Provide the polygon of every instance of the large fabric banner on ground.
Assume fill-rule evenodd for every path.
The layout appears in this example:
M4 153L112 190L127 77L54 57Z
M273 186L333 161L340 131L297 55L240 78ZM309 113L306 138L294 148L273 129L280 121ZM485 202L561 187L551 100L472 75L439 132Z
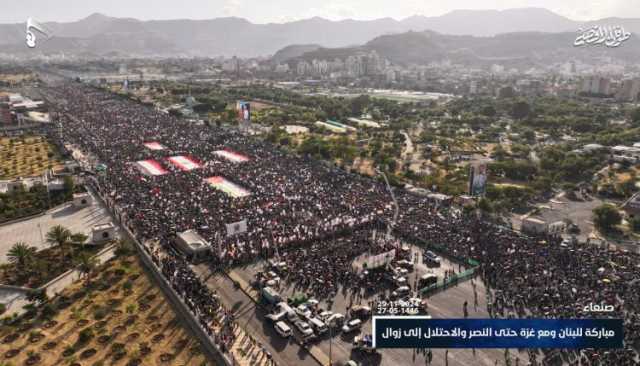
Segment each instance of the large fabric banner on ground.
M230 150L217 150L219 151L214 151L214 154L227 160L231 162L238 163L249 161L249 158L246 156L235 152Z
M178 168L183 171L190 171L201 167L201 164L189 157L185 156L172 156L174 157L169 157L168 159L172 164Z
M147 142L143 144L146 147L151 150L164 150L165 148L163 145L158 142Z
M160 163L154 160L145 160L136 162L138 169L144 174L154 176L165 175L168 171L162 167Z
M232 197L237 198L249 196L250 192L234 183L227 180L223 177L219 176L216 176L205 179L205 181L218 190L219 190Z

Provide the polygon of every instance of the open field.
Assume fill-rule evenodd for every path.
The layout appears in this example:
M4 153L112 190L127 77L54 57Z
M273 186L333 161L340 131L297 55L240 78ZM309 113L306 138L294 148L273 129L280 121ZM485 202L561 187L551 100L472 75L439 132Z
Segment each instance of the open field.
M107 262L94 277L88 287L85 280L74 284L59 297L45 306L36 314L28 315L13 325L0 325L0 363L18 365L194 365L208 365L194 337L183 328L158 288L154 286L135 257L124 257Z
M59 154L52 145L48 143L44 137L40 136L26 136L12 138L4 137L0 138L0 179L14 179L20 177L38 176L43 174L48 168L61 168L63 163Z

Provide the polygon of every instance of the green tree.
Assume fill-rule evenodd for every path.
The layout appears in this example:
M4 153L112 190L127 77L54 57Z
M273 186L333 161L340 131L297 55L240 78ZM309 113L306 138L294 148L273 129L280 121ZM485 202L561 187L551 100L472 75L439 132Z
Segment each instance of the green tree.
M515 103L514 103L511 110L511 115L514 119L518 119L518 120L526 118L530 113L530 107L528 103L524 101L519 101Z
M39 306L48 302L49 300L45 289L33 289L27 293L26 298L29 302L33 303L37 306Z
M64 193L67 198L71 198L73 194L75 187L75 183L72 177L70 176L65 176L64 179Z
M634 217L630 219L629 223L632 230L637 233L640 233L640 216L634 216Z
M86 276L85 286L89 286L91 282L92 276L98 266L98 262L96 258L87 253L80 253L75 260L78 269L82 274Z
M640 123L640 108L635 108L631 113L630 115L631 119L634 124Z
M604 232L611 232L616 225L620 224L622 217L615 206L611 204L603 204L593 210L593 219L595 226L599 229Z
M46 242L52 245L60 247L65 256L69 256L69 246L71 242L71 238L72 234L70 230L60 225L56 225L49 230L46 235Z
M23 242L18 242L13 245L8 252L7 255L9 262L13 263L21 270L25 270L35 257L36 252L36 248L28 245Z
M88 236L86 234L82 233L75 233L71 235L69 239L72 244L75 245L80 246L84 246L87 240L88 240Z
M482 108L481 114L488 117L492 117L496 115L497 113L495 107L491 106L492 105L487 105Z

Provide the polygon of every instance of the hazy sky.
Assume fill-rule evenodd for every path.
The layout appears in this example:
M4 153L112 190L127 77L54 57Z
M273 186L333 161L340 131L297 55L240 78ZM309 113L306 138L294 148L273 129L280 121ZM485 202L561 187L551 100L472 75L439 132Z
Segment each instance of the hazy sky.
M0 23L24 22L30 16L43 21L69 21L83 18L92 13L98 12L117 17L131 17L145 20L154 19L174 19L178 18L201 19L229 16L243 17L257 23L281 22L319 16L335 20L348 18L359 19L370 19L384 17L403 18L413 15L437 16L456 9L503 9L519 7L543 7L575 20L589 20L611 16L626 17L640 17L640 0L440 0L436 1L432 0L0 0Z

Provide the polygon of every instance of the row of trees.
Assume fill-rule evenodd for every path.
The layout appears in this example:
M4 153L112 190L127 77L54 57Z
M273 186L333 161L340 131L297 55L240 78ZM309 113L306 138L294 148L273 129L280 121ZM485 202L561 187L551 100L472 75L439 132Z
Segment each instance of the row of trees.
M47 233L45 239L47 243L60 251L60 255L42 256L38 255L37 248L29 245L23 242L18 242L13 245L7 253L7 257L13 268L5 268L5 276L13 278L20 284L30 280L35 280L34 282L38 284L56 275L58 271L63 270L70 262L75 266L83 273L87 275L88 282L97 264L96 259L87 251L83 250L88 239L87 235L80 233L73 233L68 229L59 225L51 228ZM6 273L9 269L15 273Z

